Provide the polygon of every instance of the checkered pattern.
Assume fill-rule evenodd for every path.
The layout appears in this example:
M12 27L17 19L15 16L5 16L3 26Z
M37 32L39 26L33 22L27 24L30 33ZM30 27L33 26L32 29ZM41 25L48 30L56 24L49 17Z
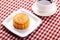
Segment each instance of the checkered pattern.
M42 16L35 15L37 16L43 20L42 24L34 31L29 35L26 37L22 38L14 34L7 29L1 24L5 18L9 16L12 12L18 10L20 8L24 8L32 12L33 14L32 8L31 7L36 0L20 0L16 1L18 0L13 1L11 0L12 1L8 0L0 0L0 40L60 40L60 0L55 0L55 2L58 8L57 9L56 13L53 15L45 17L44 15L44 17Z

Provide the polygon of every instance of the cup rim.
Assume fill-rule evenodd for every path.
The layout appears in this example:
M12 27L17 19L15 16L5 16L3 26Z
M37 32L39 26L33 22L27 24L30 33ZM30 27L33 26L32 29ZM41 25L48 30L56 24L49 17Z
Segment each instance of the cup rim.
M44 6L49 6L56 3L52 2L52 3L48 5L40 4L42 3L38 4ZM37 5L37 0L36 3Z

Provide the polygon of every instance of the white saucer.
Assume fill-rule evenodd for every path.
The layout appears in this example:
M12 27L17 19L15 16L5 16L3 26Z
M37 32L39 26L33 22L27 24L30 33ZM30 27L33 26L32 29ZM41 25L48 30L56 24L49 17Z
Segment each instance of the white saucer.
M32 6L32 9L35 13L36 14L40 16L48 16L52 15L56 12L57 8L55 4L54 7L50 12L46 11L48 12L38 11L36 3L35 2Z

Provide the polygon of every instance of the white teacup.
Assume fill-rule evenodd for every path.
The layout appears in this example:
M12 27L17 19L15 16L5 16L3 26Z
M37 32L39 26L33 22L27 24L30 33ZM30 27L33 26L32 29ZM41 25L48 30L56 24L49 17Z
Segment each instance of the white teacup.
M52 3L48 1L43 0L41 1L36 2L36 3L38 10L46 12L50 12L51 11L54 6L55 8L55 3Z
M37 1L34 6L35 6L35 9L34 8L34 7L31 8L35 10L32 10L38 15L43 16L47 16L51 15L55 13L57 8L55 3L53 2L51 2L44 0L40 1Z

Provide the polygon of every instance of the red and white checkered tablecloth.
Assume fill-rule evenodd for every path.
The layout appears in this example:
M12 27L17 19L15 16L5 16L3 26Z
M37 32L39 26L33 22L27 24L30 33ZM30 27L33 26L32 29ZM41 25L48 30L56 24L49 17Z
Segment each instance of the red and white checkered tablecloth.
M9 16L13 11L17 10L22 7L23 8L24 8L32 12L33 14L32 8L33 7L31 7L36 0L17 0L19 1L15 0L16 1L12 0L14 1L10 0L12 1L8 0L0 0L0 40L60 40L60 0L55 0L55 2L58 8L57 9L56 13L53 15L45 17L46 16L42 17L44 16L37 16L43 20L42 24L34 31L29 35L26 37L22 38L14 34L7 29L1 24L4 20L7 16L8 18L8 14Z

